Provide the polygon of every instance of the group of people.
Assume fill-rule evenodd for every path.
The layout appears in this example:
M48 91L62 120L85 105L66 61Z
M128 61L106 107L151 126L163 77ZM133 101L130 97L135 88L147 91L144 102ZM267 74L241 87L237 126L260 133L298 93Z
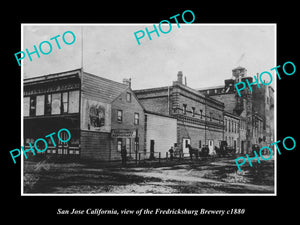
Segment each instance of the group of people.
M174 158L174 156L178 156L180 160L182 157L183 159L184 153L183 155L183 150L181 149L176 145L175 145L174 149L172 145L170 149L169 148L170 158L171 162ZM189 144L188 143L187 148L189 149L189 153L191 160L194 153L195 154L193 149L191 145Z
M184 154L183 155L183 150L178 148L178 146L175 146L174 149L172 145L170 149L169 148L170 158L171 162L174 158L174 156L179 156L179 159L183 158ZM199 150L197 149L195 149L189 144L188 143L186 147L189 149L189 154L191 161L193 158L193 154L196 158L196 160L199 156Z
M177 156L178 154L179 158L183 157L183 152L182 150L178 148L179 147L175 145L173 149L173 146L171 146L171 148L169 150L170 156L170 160L173 160L174 156Z
M182 148L181 150L176 144L174 147L172 145L171 148L169 150L170 158L171 162L174 158L174 156L179 157L177 158L182 159L184 155L183 152ZM121 149L121 153L122 165L126 165L127 157L127 151L125 146L122 146ZM198 155L198 154L194 152L194 149L190 146L192 145L188 144L187 147L189 149L189 153L191 160L193 156L193 153L196 157L197 159Z

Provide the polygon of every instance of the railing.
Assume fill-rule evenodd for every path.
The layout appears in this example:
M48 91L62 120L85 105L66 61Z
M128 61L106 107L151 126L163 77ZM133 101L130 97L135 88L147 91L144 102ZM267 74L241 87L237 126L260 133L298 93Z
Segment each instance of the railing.
M197 160L201 158L207 158L205 157L196 157L194 154L191 159L191 157L189 153L174 154L171 155L169 152L161 153L163 152L151 152L153 153L147 152L139 152L135 153L128 153L126 159L127 162L130 163L140 164L153 163L170 162L175 161L175 162L187 160Z

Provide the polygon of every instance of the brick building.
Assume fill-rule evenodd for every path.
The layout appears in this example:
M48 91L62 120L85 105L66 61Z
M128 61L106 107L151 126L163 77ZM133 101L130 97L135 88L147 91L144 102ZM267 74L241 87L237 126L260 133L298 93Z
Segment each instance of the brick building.
M224 140L227 141L228 146L233 148L236 149L237 152L240 152L240 118L237 116L233 114L226 111L224 111Z
M33 144L35 140L51 133L56 132L62 128L67 128L70 132L72 137L70 141L66 143L59 143L54 147L49 137L47 151L41 154L57 157L78 157L87 159L104 160L117 160L121 158L120 152L122 145L126 147L129 157L135 157L137 153L144 150L144 109L132 91L128 80L124 83L120 83L103 78L87 73L80 69L32 78L24 79L24 101L23 105L24 125L24 141L25 149L29 147L29 143Z
M237 153L249 153L251 150L253 145L256 144L260 146L268 145L273 142L274 138L274 89L270 86L260 85L259 89L256 84L251 86L252 90L252 93L248 87L241 92L241 96L238 95L234 86L235 83L242 81L246 83L247 79L251 84L253 81L253 77L248 77L246 68L238 67L232 70L232 78L224 81L225 84L220 86L198 89L199 92L224 103L225 105L225 115L234 115L239 117L239 141L237 141Z
M224 103L209 97L189 87L182 82L183 75L181 71L178 71L177 80L173 82L171 86L162 87L138 90L135 90L134 92L146 111L164 116L168 116L177 120L177 134L176 143L184 153L188 153L187 144L191 144L192 147L199 148L203 147L203 145L208 145L211 154L214 152L214 146L219 147L220 141L224 140L224 128L223 119Z

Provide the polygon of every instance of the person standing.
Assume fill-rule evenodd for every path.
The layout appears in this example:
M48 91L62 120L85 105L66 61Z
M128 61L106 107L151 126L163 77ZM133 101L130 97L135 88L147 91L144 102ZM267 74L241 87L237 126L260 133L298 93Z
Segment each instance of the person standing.
M121 155L122 161L122 165L126 165L126 159L127 155L126 146L122 146L121 149Z
M169 150L170 156L170 160L173 161L173 157L174 153L173 146L171 146L171 148Z
M190 159L192 160L193 158L193 150L190 144L187 145L187 146L189 150Z

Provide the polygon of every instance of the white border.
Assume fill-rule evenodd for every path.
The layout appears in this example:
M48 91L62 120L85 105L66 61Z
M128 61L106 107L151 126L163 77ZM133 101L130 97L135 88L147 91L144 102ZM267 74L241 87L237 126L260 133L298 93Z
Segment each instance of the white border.
M24 159L24 155L22 153L21 162L21 196L277 196L277 153L278 152L274 151L274 177L274 193L267 194L263 193L262 194L258 193L254 194L251 193L247 194L212 194L150 194L101 194L46 194L38 193L34 194L24 193L23 174ZM149 23L132 23L128 24L108 23L99 24L99 23L92 24L78 23L74 24L48 23L38 24L40 23L21 23L21 52L24 48L23 35L23 26L46 26L50 25L57 26L121 26L119 25L125 26L148 25L154 25ZM275 52L274 57L274 66L277 66L277 23L228 23L224 24L214 23L205 23L201 24L197 23L193 23L191 24L180 24L180 26L243 26L274 26L274 31L275 39L274 44L275 44L274 48ZM277 142L277 79L273 79L275 80L274 93L274 138ZM23 61L21 61L21 146L23 146L23 101L23 76L24 72L23 67Z

